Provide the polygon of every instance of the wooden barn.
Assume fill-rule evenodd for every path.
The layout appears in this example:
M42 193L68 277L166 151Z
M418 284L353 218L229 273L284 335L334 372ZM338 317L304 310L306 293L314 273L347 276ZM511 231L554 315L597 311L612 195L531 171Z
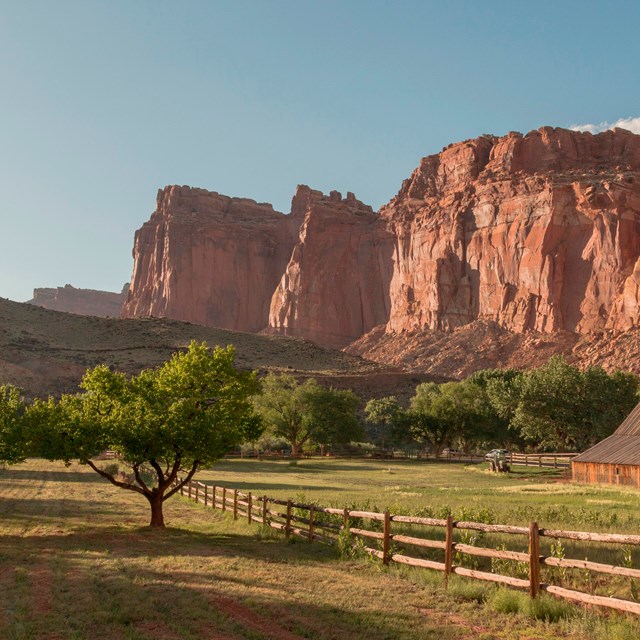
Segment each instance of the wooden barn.
M605 483L640 487L640 404L638 404L615 432L610 436L578 456L572 460L572 475L574 481L589 483Z

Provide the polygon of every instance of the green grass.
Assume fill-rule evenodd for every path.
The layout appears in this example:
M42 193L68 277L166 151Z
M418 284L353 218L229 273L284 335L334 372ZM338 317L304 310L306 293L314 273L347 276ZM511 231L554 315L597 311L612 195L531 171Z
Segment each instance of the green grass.
M336 460L264 461L236 459L220 461L214 468L198 473L198 480L280 498L300 496L323 506L367 505L378 510L407 511L437 516L451 511L457 519L524 525L536 519L540 526L598 531L632 531L640 528L640 507L639 492L633 489L575 484L564 481L564 471L516 466L511 474L492 474L485 464L469 465L454 463Z
M566 481L564 471L532 467L515 467L511 474L494 474L483 464L328 459L259 461L252 458L220 461L214 468L200 473L199 480L279 498L292 498L325 506L362 508L377 511L388 508L394 513L442 517L452 513L455 519L526 526L534 519L540 527L594 531L636 533L640 527L640 492L632 488L577 484ZM640 587L627 579L579 571L542 567L542 577L545 582L594 594L632 599ZM640 566L640 548L631 548L625 563L625 550L618 545L612 545L564 541L560 547L551 538L541 538L541 550L543 554L624 566L628 561L635 567ZM456 540L469 544L527 552L527 537L459 531ZM510 561L493 561L458 555L455 561L467 567L527 578L528 567ZM439 539L445 538L443 529L394 525L393 532ZM409 548L409 554L442 562L442 552Z
M333 639L406 640L477 638L483 640L580 638L625 640L640 637L640 625L620 615L608 619L573 607L571 617L545 601L534 614L523 605L514 613L502 613L493 606L495 587L452 577L449 593L442 589L442 574L399 566L385 568L369 559L353 558L341 560L336 549L300 541L287 542L282 536L177 497L166 503L167 531L147 529L148 507L143 497L113 487L84 467L32 461L0 471L0 638L10 640L48 639L135 640ZM245 489L254 481L264 484L281 484L281 495L290 495L290 477L304 493L334 491L326 487L338 487L336 503L342 495L357 503L364 495L374 496L377 487L354 484L358 469L320 467L310 487L289 476L301 470L277 463L271 477L267 468L226 461L215 474L227 473L230 486L238 483L242 472ZM475 476L475 472L456 466L445 473ZM425 472L415 468L420 484L426 485ZM376 474L376 468L360 470L366 479ZM440 476L440 465L428 465Z

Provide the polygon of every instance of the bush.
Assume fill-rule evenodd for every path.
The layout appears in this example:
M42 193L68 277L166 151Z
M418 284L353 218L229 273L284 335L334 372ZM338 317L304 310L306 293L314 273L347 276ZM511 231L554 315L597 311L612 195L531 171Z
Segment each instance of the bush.
M495 590L488 602L490 607L500 613L513 614L526 610L528 595L502 587Z

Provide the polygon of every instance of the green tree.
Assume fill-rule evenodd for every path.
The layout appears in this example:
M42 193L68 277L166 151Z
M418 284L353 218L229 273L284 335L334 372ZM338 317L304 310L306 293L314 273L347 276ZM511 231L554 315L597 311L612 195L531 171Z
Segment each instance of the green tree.
M529 442L542 449L580 450L611 434L638 401L638 380L636 376L619 372L610 375L600 368L594 367L582 372L575 366L571 365L561 356L553 356L547 364L523 375L517 394L517 401L511 422Z
M400 415L400 407L397 399L393 396L388 396L378 399L372 399L365 405L365 420L369 427L369 435L372 441L378 445L383 449L387 447L397 428Z
M23 400L19 389L11 385L0 386L0 462L14 464L22 461L26 458L27 448L26 435L24 425L25 404Z
M287 374L277 375L270 373L262 380L262 393L254 398L254 405L271 434L285 438L291 445L292 456L299 457L305 444L310 443L328 445L349 441L359 436L361 431L356 415L358 397L350 391L323 388L313 379L309 379L300 385L293 376Z
M102 365L88 371L81 382L82 393L75 396L64 396L59 400L36 401L29 409L29 416L38 440L37 447L43 457L68 461L77 459L120 488L140 493L150 502L152 527L164 527L163 503L191 479L199 468L210 465L242 442L260 436L261 421L255 413L250 399L259 389L255 373L238 371L234 366L235 351L233 347L209 349L205 343L192 342L187 352L175 353L168 362L154 370L145 370L131 379ZM93 458L106 449L113 449L133 471L133 478L123 478L97 465ZM171 486L181 472L187 474L176 488ZM151 480L144 473L149 468Z

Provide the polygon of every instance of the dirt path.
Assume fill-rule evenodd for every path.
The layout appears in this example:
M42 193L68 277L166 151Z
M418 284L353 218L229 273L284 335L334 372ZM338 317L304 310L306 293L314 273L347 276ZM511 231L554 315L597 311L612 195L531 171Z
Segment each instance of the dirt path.
M249 608L230 598L217 594L209 594L206 599L222 613L248 629L273 640L305 640L301 637L282 628L273 620L262 616Z

